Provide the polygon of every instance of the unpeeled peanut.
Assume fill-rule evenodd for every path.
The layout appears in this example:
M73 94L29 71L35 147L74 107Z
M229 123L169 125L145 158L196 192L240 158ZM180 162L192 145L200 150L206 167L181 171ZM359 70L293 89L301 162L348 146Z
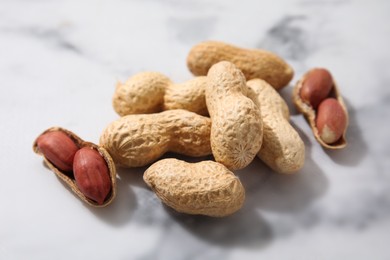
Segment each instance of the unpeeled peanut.
M75 134L68 130L58 127L53 127L48 129L38 136L33 145L33 149L37 154L42 155L46 164L58 178L65 182L76 195L83 201L92 206L99 207L106 206L112 202L116 194L116 172L115 165L110 155L105 149L94 144L83 140ZM67 166L64 169L63 165Z
M164 101L163 110L183 109L202 115L208 115L207 107L205 102L204 93L206 87L208 83L207 77L203 76L199 76L182 83L169 85L166 89L164 97Z
M100 153L96 150L90 147L84 147L77 151L74 157L74 163L73 168L76 184L84 195L89 198L95 201L101 206L104 202L111 189L111 183L109 174L109 170L107 164Z
M346 115L344 110L340 104L336 99L332 98L328 98L321 102L318 108L316 120L316 124L320 137L325 143L330 144L335 142L340 139L344 132L346 127L347 121Z
M204 156L211 154L210 139L210 133L211 123L210 118L199 115L195 113L179 109L175 109L152 114L129 115L122 117L108 125L100 137L100 145L107 149L117 164L126 167L137 167L144 166L156 160L168 151L195 157Z
M246 82L251 92L250 98L260 107L260 109L263 125L263 141L262 146L257 155L262 161L275 171L281 173L292 173L298 171L303 167L305 159L305 146L299 135L291 125L289 122L289 110L287 104L275 89L262 79L253 79Z
M263 79L273 86L277 90L287 85L291 80L294 73L292 68L285 61L275 54L268 51L257 49L245 49L221 42L213 41L205 41L194 46L190 51L187 57L187 65L190 71L196 76L207 75L209 69L215 64L221 61L228 61L234 63L244 74L247 80L255 78Z
M36 141L37 149L52 163L60 170L66 172L71 172L73 169L73 160L75 155L79 148L73 140L63 131L58 130L56 131L50 131L40 135Z
M216 217L221 217L229 215L235 212L241 208L245 199L245 191L239 179L230 171L226 167L219 163L211 161L204 161L197 163L189 163L175 159L165 159L157 162L150 166L145 172L143 178L147 184L165 204L179 212L190 214L198 214Z
M300 90L300 95L302 100L307 104L311 106L316 109L321 102L328 96L333 86L333 80L331 75L329 71L325 69L321 68L317 68L310 71L304 81Z
M212 121L210 141L213 154L216 161L221 163L232 170L241 169L247 166L254 158L260 149L262 144L263 136L263 128L260 110L248 96L248 89L245 78L241 72L234 64L224 61L216 64L211 67L207 75L209 82L206 88L205 94L207 107Z
M204 98L204 91L207 81L207 77L196 77L186 82L178 84L174 84L169 78L162 74L157 72L142 72L131 77L124 83L118 82L113 98L113 106L115 111L122 116L133 114L147 114L160 112L164 110L179 109L183 109L203 115L207 115L207 110Z

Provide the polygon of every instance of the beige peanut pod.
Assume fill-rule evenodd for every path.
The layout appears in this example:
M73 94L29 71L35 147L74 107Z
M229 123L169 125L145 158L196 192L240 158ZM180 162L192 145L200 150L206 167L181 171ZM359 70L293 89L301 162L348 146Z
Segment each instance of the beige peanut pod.
M221 61L228 61L234 63L244 74L247 80L258 78L265 80L277 90L287 85L291 80L294 73L292 67L287 64L282 58L271 52L259 49L245 49L221 42L213 41L205 41L194 46L190 51L187 57L187 66L192 73L197 76L206 75L211 66Z
M155 161L168 151L194 157L211 155L210 136L211 123L210 118L199 115L195 113L184 110L176 109L178 110L170 110L158 113L150 114L131 115L125 116L109 124L100 137L100 145L107 149L111 155L115 163L125 167L137 167L144 166Z
M239 179L223 165L212 161L204 161L197 163L189 163L175 159L165 159L157 162L150 166L145 172L143 178L147 184L165 204L179 212L190 214L198 214L216 217L221 217L229 215L235 212L241 208L245 199L245 191Z
M204 91L207 81L207 77L196 77L188 81L178 84L174 84L169 78L162 74L157 72L142 72L131 77L123 84L118 82L113 98L113 106L115 111L121 116L133 114L140 114L157 113L164 110L179 109L183 109L203 115L207 115L207 110L204 98Z
M111 156L104 148L90 142L85 141L72 132L66 129L59 127L51 127L40 134L33 144L33 151L43 157L45 163L52 172L59 178L66 183L67 186L83 201L92 206L99 207L103 207L108 205L112 202L116 195L116 170L114 162ZM95 150L104 160L108 169L109 179L111 188L108 194L105 198L103 202L98 203L85 195L77 184L72 171L72 165L69 171L64 171L61 166L59 167L57 162L52 160L45 156L45 152L41 150L39 144L40 140L44 134L58 132L65 135L68 138L75 144L78 151L82 148L87 148ZM73 158L69 158L69 164L73 163ZM58 149L56 146L54 149Z
M324 148L331 149L341 149L347 146L346 133L348 125L348 111L345 104L338 87L334 79L330 78L332 80L331 87L329 94L320 101L315 102L321 106L321 102L325 101L326 99L333 98L337 101L341 111L343 114L341 119L342 121L342 129L338 129L338 131L341 131L341 137L336 141L332 143L327 143L322 139L317 126L316 121L317 117L318 109L314 107L309 103L301 98L301 90L303 86L307 81L308 77L317 77L317 75L313 74L312 71L325 70L316 68L310 70L302 76L295 86L293 92L293 101L298 111L300 111L308 122L316 139ZM324 87L325 83L321 81L317 86L312 88L310 92L319 91L316 88L320 89ZM327 116L332 118L332 114L332 109L326 111L331 114ZM337 113L334 111L335 114L333 116Z
M132 114L154 113L162 111L165 90L168 85L172 83L169 78L158 72L144 72L135 75L124 83L118 82L113 98L113 106L115 111L122 116Z
M275 89L262 79L253 79L246 82L252 92L254 101L259 105L263 122L263 143L258 155L259 158L275 171L281 173L292 173L298 171L303 167L305 158L305 145L299 135L289 122L289 110L287 104Z
M205 89L208 83L207 76L199 76L187 81L183 83L169 85L166 89L164 97L164 101L163 110L180 109L184 109L202 115L208 115L208 113L204 95Z
M205 94L207 107L212 121L211 134L210 138L212 150L215 160L223 164L231 170L241 169L247 166L253 159L261 148L263 136L263 128L260 109L247 95L249 94L244 75L234 64L224 61L216 64L211 67L208 73L209 84L207 85Z

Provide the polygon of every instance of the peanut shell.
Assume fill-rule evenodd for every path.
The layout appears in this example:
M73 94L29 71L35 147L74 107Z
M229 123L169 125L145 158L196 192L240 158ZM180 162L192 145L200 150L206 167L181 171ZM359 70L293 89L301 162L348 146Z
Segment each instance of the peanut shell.
M241 71L232 63L224 61L212 66L208 73L208 77L209 83L206 88L205 94L207 107L212 121L210 141L213 154L216 161L221 163L231 170L235 170L244 168L252 161L260 149L262 144L263 136L263 127L260 109L248 96L248 89L245 78Z
M221 217L229 215L235 212L241 208L245 199L245 191L239 179L230 171L226 167L219 163L211 161L204 161L197 163L189 163L179 160L171 158L158 161L149 167L144 174L144 180L147 184L165 204L179 212L190 214L198 214L216 217Z
M207 78L203 76L197 77L182 83L173 83L169 78L162 74L157 72L142 72L132 76L124 83L118 82L112 99L112 103L115 111L121 116L133 114L144 114L157 113L165 110L180 109L184 109L202 115L207 115L207 109L204 98L204 90L207 83Z
M289 65L281 58L272 52L260 49L248 49L240 48L236 46L216 41L205 41L194 46L190 51L187 57L187 65L190 71L196 76L207 75L209 69L215 64L222 61L229 61L236 65L244 74L247 80L258 78L265 80L277 90L287 85L291 80L294 73L292 67Z
M195 113L179 109L174 109L152 114L127 115L109 124L103 132L100 138L100 145L109 151L115 163L124 167L141 167L153 162L158 159L166 152L173 152L189 156L197 157L204 156L211 154L210 140L211 122L210 118L199 115Z
M97 145L93 143L85 141L78 136L72 132L66 129L59 127L51 127L43 132L33 143L33 151L43 157L45 163L57 177L64 181L67 186L83 201L92 206L97 207L103 207L108 205L112 202L116 195L116 170L115 165L110 155L104 148ZM59 169L53 164L42 154L37 145L37 140L41 135L51 131L59 131L63 132L69 136L76 144L79 148L86 147L90 147L98 151L103 158L106 162L108 167L111 183L111 190L109 194L102 205L100 205L94 201L86 197L80 190L77 186L74 178L68 175Z
M310 71L306 72L296 84L293 91L293 101L298 111L302 113L309 124L311 128L315 138L324 148L331 149L341 149L347 146L347 142L346 137L346 133L348 126L348 111L345 104L340 92L337 84L333 77L333 86L328 97L332 97L336 99L340 104L344 111L346 116L346 124L345 129L340 139L336 142L332 144L328 144L323 141L320 136L318 129L316 125L316 110L305 102L302 99L300 95L300 91L302 87L303 83L308 75L309 75Z
M263 143L261 148L257 155L262 161L275 171L279 173L290 174L298 171L304 166L305 156L305 147L304 143L299 135L289 122L290 114L287 104L277 91L265 81L260 79L252 79L247 82L249 89L253 91L252 96L252 100L256 101L255 103L260 106L260 109L263 122Z

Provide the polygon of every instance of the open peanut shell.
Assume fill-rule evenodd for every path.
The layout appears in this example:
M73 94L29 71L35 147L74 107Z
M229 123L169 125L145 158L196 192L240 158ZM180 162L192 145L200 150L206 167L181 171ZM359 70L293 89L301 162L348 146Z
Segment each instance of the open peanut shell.
M88 147L92 148L98 151L105 161L107 165L109 172L111 183L111 190L105 199L103 204L99 205L96 201L90 199L83 194L80 190L76 184L75 179L68 173L63 172L59 169L44 156L38 148L37 143L38 138L34 141L33 146L33 151L43 157L46 164L61 180L65 182L76 195L83 201L92 206L97 207L104 207L112 202L116 195L116 170L114 162L109 153L103 148L93 143L85 141L72 132L63 128L59 127L52 127L42 132L38 137L48 132L53 131L61 131L70 137L75 143L79 148Z
M325 143L320 137L319 132L316 126L316 110L310 105L306 103L301 99L300 92L304 82L310 71L307 71L297 83L294 88L293 93L293 101L298 111L302 113L308 122L317 141L324 147L328 149L341 149L347 146L346 136L346 132L348 127L348 112L345 104L338 87L336 83L333 78L333 86L328 96L337 99L341 106L345 112L346 118L347 120L345 129L341 137L335 142L331 144Z

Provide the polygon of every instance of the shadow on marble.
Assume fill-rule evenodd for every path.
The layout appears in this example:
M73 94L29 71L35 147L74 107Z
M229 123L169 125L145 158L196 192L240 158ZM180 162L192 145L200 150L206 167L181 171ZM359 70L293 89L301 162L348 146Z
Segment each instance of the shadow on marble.
M131 188L127 181L126 181L121 178L117 178L117 192L116 196L110 205L102 208L98 208L92 207L85 203L84 203L87 208L96 216L101 219L105 222L113 226L121 226L127 223L131 220L131 216L135 210L137 206L136 195Z
M223 218L214 218L197 215L190 215L179 213L164 205L153 193L143 181L143 173L150 165L144 167L129 169L119 169L118 172L122 180L132 186L143 188L148 193L143 196L139 196L140 204L143 204L132 217L133 221L141 224L161 226L162 225L168 225L172 220L193 235L207 242L220 246L234 246L259 247L267 245L270 241L272 236L270 227L254 208L245 206L239 211L231 216ZM161 158L177 158L189 162L197 162L207 160L212 160L212 156L193 158L171 153L167 153Z
M368 146L363 137L362 132L358 123L357 118L356 110L350 102L344 96L343 98L348 110L349 118L349 125L347 131L346 137L347 141L347 146L343 149L338 150L334 150L324 149L330 158L335 162L342 165L353 166L358 165L367 154L368 150Z
M117 167L117 173L123 181L132 186L141 187L139 188L149 189L145 182L143 180L143 174L145 171L150 165L146 166L133 168L125 168Z
M275 173L258 158L256 158L249 167L249 171L243 171L238 173L241 180L247 191L247 199L249 204L253 207L278 212L290 214L301 211L313 203L317 199L325 194L329 186L329 182L321 168L311 159L311 145L308 139L300 129L294 126L300 135L305 144L306 154L304 167L298 173L287 175Z
M271 243L273 237L271 228L263 218L253 208L247 207L245 206L237 212L229 216L221 218L216 218L198 215L190 215L179 213L164 205L166 211L176 222L193 235L209 243L223 247L241 247L257 249L265 247Z
M311 49L308 39L309 36L307 31L303 25L307 22L307 17L304 15L285 15L271 27L262 38L256 47L261 49L265 49L276 53L285 59L289 59L297 61L305 60L310 53Z

